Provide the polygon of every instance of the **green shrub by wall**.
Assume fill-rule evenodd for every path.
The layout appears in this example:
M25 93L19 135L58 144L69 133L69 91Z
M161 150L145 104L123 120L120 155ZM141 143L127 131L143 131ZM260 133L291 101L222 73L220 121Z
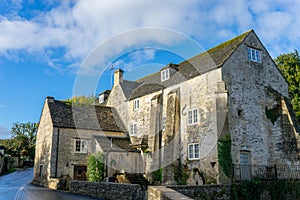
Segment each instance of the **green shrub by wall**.
M245 181L238 183L232 184L231 187L231 199L238 200L258 200L262 199L281 200L296 200L300 199L300 182L298 181L285 181L281 180L275 181L268 181L253 180L249 181Z
M220 138L218 141L218 160L220 168L227 178L231 178L232 169L231 168L232 164L231 149L231 139L229 134L227 134L224 138Z

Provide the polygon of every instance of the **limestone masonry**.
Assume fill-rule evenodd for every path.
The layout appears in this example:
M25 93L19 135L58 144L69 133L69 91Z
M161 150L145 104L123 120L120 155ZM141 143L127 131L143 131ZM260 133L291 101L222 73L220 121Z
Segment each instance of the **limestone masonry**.
M221 144L231 144L227 166L234 166L233 176L243 180L252 178L257 171L253 166L265 166L263 173L267 173L268 166L299 165L299 129L289 102L287 83L267 51L253 30L252 30L178 64L170 63L158 72L134 81L124 80L122 68L114 72L114 84L111 90L99 94L99 103L91 106L73 106L63 101L56 100L52 97L47 97L43 109L37 134L34 182L48 187L57 188L60 182L74 180L86 180L86 168L88 156L100 151L106 155L106 176L110 177L122 174L142 174L152 184L174 185L178 184L199 185L206 183L222 183L230 181L232 177L226 175L228 170L221 159ZM158 174L162 175L162 179L158 178Z

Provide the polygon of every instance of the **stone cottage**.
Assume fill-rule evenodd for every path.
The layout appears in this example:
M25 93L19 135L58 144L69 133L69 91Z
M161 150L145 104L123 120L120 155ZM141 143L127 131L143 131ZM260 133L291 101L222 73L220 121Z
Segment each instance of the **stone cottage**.
M139 152L129 147L130 141L126 130L114 108L102 106L73 106L68 102L55 100L53 97L47 97L45 101L37 133L35 162L34 165L34 178L33 182L37 184L52 188L57 188L60 180L87 180L86 174L87 168L87 160L89 155L98 152L102 152L106 155L106 163L108 163L105 169L105 176L112 176L116 171L121 169L127 172L134 173L140 173L143 169L143 163ZM139 164L133 165L130 164L135 162Z
M180 165L188 177L187 184L201 184L203 177L208 181L216 183L220 182L222 171L219 166L218 149L218 141L231 136L231 151L232 163L246 165L285 165L299 162L298 143L299 128L297 128L288 98L288 84L253 30L239 36L179 64L170 64L164 67L158 72L135 81L123 80L123 70L114 71L114 85L106 101L107 105L115 108L126 126L131 138L132 146L141 149L148 154L143 158L146 162L145 173L151 172L163 167L163 183L168 184L176 184L176 170Z
M119 69L114 72L114 84L111 90L100 94L99 99L104 106L98 110L109 109L115 120L114 130L102 129L97 134L111 134L111 131L117 132L119 137L129 134L130 143L127 143L131 148L141 152L141 156L144 164L142 170L150 182L155 180L154 174L160 171L163 184L176 184L185 183L192 185L207 183L219 183L225 180L224 170L219 161L218 146L219 142L229 138L231 142L230 154L231 158L229 165L234 164L246 166L249 173L246 178L251 178L251 166L256 165L264 166L297 164L299 159L299 129L296 123L288 98L288 84L265 48L253 30L252 30L178 64L169 63L158 72L134 81L123 80L124 71ZM43 170L47 171L49 177L57 176L58 170L66 167L67 163L62 161L64 156L70 157L75 152L69 151L66 155L56 156L50 152L56 149L62 139L58 139L57 135L67 137L65 144L71 140L75 141L79 136L69 136L58 131L62 128L56 120L50 117L49 106L49 98L45 104L38 133L37 152L35 170L35 177L38 177ZM72 123L72 132L75 133L80 130L80 137L89 138L88 141L94 141L100 145L101 140L94 136L95 131L87 131L91 127L89 115L83 117L75 111L74 117L80 118L80 123ZM72 160L73 165L69 170L69 174L73 174L76 166L85 164L85 158L77 157ZM106 121L99 120L100 126L106 127ZM47 155L47 161L43 161L43 155ZM45 149L44 154L40 149ZM56 168L60 163L61 167ZM88 113L88 109L83 112Z

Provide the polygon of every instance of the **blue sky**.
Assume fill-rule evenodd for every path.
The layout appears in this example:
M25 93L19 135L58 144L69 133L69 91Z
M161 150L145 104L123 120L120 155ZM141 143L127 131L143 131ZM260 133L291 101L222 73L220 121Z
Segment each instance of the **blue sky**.
M107 88L111 88L111 64L114 68L125 67L126 77L133 79L158 69L169 62L178 62L183 58L194 55L200 49L205 50L253 28L273 58L300 48L300 12L300 1L288 0L192 0L185 1L179 0L155 0L149 1L141 0L41 0L1 0L0 7L0 138L7 138L13 122L38 122L46 96L53 96L57 99L66 99L74 95L87 95L96 94ZM175 38L162 35L160 37L144 34L135 35L137 29L142 29L146 27L154 27L182 34L191 41L197 42L201 48L191 51L186 47L182 47ZM77 91L75 85L77 80L95 80L92 84L86 84ZM179 48L189 53L183 56L174 54ZM105 53L96 55L97 49L104 47ZM131 38L125 39L119 36L133 33ZM91 55L98 61L89 65ZM135 45L140 43L147 44L138 49ZM104 62L104 55L111 59Z

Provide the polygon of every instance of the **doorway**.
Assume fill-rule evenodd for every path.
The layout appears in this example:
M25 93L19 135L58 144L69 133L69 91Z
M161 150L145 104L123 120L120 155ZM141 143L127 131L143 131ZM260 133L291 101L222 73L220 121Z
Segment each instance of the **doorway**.
M86 181L87 166L74 166L74 180L85 181Z
M241 151L240 154L240 166L241 180L250 180L251 178L251 153L248 151Z

